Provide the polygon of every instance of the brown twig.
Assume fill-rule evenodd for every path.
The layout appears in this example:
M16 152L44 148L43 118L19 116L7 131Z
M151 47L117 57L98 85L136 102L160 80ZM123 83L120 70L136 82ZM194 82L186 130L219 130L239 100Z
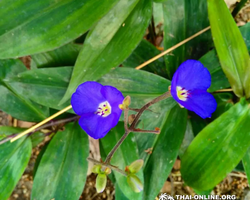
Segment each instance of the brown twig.
M60 124L69 122L74 121L80 118L78 117L80 116L75 116L70 118L54 121L50 121L50 122L39 127L40 128L35 129L31 132L29 132L29 136L30 135L42 129L43 129L53 126ZM2 140L0 141L0 145L9 141L13 138L15 138L19 133L15 134L13 134L8 136Z
M142 107L137 114L135 118L130 126L126 131L125 129L125 133L115 146L113 148L108 155L104 163L107 164L109 164L113 156L116 151L126 138L129 134L131 132L136 131L136 126L143 112L149 107L154 104L171 96L171 95L169 91L165 93L158 97L157 97Z

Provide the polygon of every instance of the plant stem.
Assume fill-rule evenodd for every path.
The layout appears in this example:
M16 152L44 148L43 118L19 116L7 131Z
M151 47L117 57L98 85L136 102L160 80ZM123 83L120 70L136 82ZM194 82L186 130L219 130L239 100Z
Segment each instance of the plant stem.
M128 111L130 110L126 109L124 111L124 128L127 133L128 131Z
M129 133L135 131L136 133L135 127L140 117L145 110L149 107L154 104L171 96L170 92L169 91L154 99L142 107L138 112L138 113L132 123L130 127L126 130L126 127L125 129L125 133L115 146L113 148L108 155L104 163L105 164L109 164L112 158L112 157L116 151L126 138L129 134ZM125 118L127 114L128 113L124 112L124 120ZM151 132L153 132L152 130Z
M94 163L95 164L104 166L109 168L120 173L125 176L127 176L126 172L125 172L118 168L109 164L100 162L92 158L87 158L87 160Z
M112 159L112 157L116 151L126 138L130 132L129 130L127 131L125 131L125 133L115 146L113 148L108 155L104 163L107 164L109 164L111 159Z
M147 133L160 134L160 131L152 130L139 130L141 129L137 130L139 129L134 129L133 132L136 133Z
M69 122L74 121L80 118L78 117L80 116L76 116L68 118L55 121L51 121L48 123L41 126L29 133L29 135L30 135L42 129L43 129L53 126L60 124ZM15 138L19 133L15 134L13 134L8 136L2 140L0 141L0 145L12 139L13 138Z
M13 142L23 136L33 131L37 128L38 128L44 124L55 118L65 112L71 109L73 107L70 105L65 108L61 110L49 117L37 124L30 128L19 134L15 137L11 139L11 142Z
M169 91L165 93L158 97L157 97L148 103L143 106L140 110L136 116L134 120L129 128L130 131L133 131L134 130L137 123L142 114L147 108L156 103L167 98L171 96L170 92Z

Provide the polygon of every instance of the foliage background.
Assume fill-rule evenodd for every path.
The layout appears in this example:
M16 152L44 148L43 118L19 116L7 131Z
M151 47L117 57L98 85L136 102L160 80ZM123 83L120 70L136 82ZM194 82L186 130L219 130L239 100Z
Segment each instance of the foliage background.
M153 112L148 112L143 116L140 126L147 130L160 126L162 131L159 136L151 135L130 135L112 160L112 164L116 164L123 168L137 158L143 158L145 162L144 169L140 176L145 185L143 193L135 194L127 185L124 179L115 173L112 179L115 184L117 199L153 199L161 189L171 170L178 155L182 162L182 175L186 184L194 188L197 193L207 193L243 160L244 168L248 176L249 157L248 153L249 133L248 123L249 119L248 103L243 99L239 103L239 97L249 96L249 50L250 46L249 31L249 24L244 25L239 32L223 2L208 0L196 1L172 0L162 1L158 4L144 0L114 0L101 3L97 1L37 1L23 0L18 3L14 1L9 6L9 1L0 1L0 65L1 95L0 108L17 119L32 122L38 122L68 105L70 96L78 84L87 80L92 80L117 87L123 94L132 96L132 107L140 107L151 99L165 92L170 84L171 77L181 62L189 58L198 59L208 68L212 76L212 84L209 91L214 92L221 89L232 87L235 92L223 93L213 93L218 103L218 108L210 120L203 120L179 107L170 99L152 107ZM63 131L53 130L51 140L47 141L37 160L31 199L46 199L51 198L78 199L85 184L87 168L88 139L85 133L75 123L68 123ZM6 143L0 146L0 199L8 199L29 161L32 149L46 136L42 133L36 133L31 137L24 138L12 144ZM213 31L201 35L151 64L139 72L133 68L161 52L155 46L160 36L164 33L163 42L157 44L166 49L178 43L211 24ZM99 142L103 158L123 133L121 123ZM1 138L20 132L20 129L11 127L0 127ZM31 55L30 69L26 68L18 57ZM164 21L160 28L152 26L152 18L155 22ZM60 118L72 118L72 110ZM153 154L144 153L147 148L153 148ZM142 39L147 29L146 40ZM214 6L220 7L219 13ZM189 149L184 153L191 142Z

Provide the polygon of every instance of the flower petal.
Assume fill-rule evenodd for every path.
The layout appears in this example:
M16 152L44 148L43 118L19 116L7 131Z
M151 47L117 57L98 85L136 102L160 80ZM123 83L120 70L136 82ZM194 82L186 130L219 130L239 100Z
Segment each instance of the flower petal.
M205 91L199 90L195 90L191 92L191 94L187 100L188 101L182 101L178 99L177 102L181 105L190 110L194 112L198 115L203 118L207 118L212 116L210 115L216 110L217 104L215 98L209 93Z
M101 90L104 86L96 82L91 81L87 81L78 86L75 93L72 95L71 102L72 107L74 111L77 115L82 115L86 113L94 113L98 109L98 105L106 100L105 99L102 95L101 92Z
M105 117L102 117L93 113L85 114L79 119L79 124L84 131L90 136L95 139L98 139L104 137L110 130L112 128L117 125L120 116L119 114L119 118L115 113L112 112L109 116Z
M197 89L202 90L206 90L210 87L211 83L211 76L209 72L203 65L200 61L192 60L187 60L181 64L175 73L173 77L171 86L171 90L176 93L176 87L179 86L188 90L192 90Z
M102 94L109 103L111 105L112 111L113 112L120 116L122 112L123 111L119 108L119 104L123 104L122 103L124 99L124 97L121 92L114 87L110 86L103 86L103 89L102 87L101 92Z

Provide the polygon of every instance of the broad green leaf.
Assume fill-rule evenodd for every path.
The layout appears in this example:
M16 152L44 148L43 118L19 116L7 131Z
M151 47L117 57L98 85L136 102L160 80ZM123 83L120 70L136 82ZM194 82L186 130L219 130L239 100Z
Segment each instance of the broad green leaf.
M2 0L0 3L1 12L0 13L0 58L13 58L47 51L63 45L75 39L85 32L110 10L117 2L117 0L102 1L96 0L61 0L63 1L51 0L36 1L30 0L22 0L18 1L12 0Z
M195 138L182 157L182 163L181 174L186 184L195 189L201 191L209 190L219 183L229 172L231 172L244 156L250 144L250 132L248 127L249 125L250 115L249 104L242 98L241 101L235 105L203 129Z
M240 32L224 1L222 0L207 0L209 17L213 39L223 71L224 71L235 94L240 97L245 96L250 98L250 65L249 54L246 45Z
M161 3L155 3L154 1L153 6L153 15L155 26L160 25L158 24L163 24L164 21L163 16L164 16L163 13L163 8Z
M192 129L195 137L208 123L207 124L206 120L203 119L199 116L193 112L190 111L189 110L188 115L190 119L191 125L192 123Z
M9 84L23 95L40 104L49 107L57 109L61 109L69 105L70 101L58 107L58 103L66 90L72 70L72 67L59 67L55 68L51 68L31 70L20 74L16 77L12 78L8 80ZM127 68L117 68L104 76L98 81L104 85L112 85L121 91L124 96L130 95L132 99L132 107L136 108L140 108L149 101L167 91L170 84L170 81L154 74L148 72ZM148 119L147 125L152 124L152 128L160 126L161 116L165 111L173 106L173 100L170 99L153 106L152 107L153 112L146 111L147 115L141 116Z
M34 101L42 105L50 107L56 109L62 109L67 106L70 105L70 101L68 101L64 104L58 107L58 104L65 92L69 82L71 73L72 71L72 67L60 67L56 68L46 68L30 70L23 73L21 73L17 76L10 79L8 79L9 84L23 96L25 96Z
M46 135L44 133L40 132L35 132L37 133L33 133L30 137L32 144L33 149L35 147L39 144L45 139Z
M66 89L66 85L68 84L69 78L72 68L68 67L59 67L57 68L52 68L32 70L24 73L19 74L17 78L13 78L9 80L10 84L23 95L42 105L57 109L61 109L69 105L69 101L58 107L58 103L62 97ZM167 91L170 84L170 81L154 74L148 72L127 68L117 68L102 77L99 82L104 85L112 85L121 91L124 96L130 95L132 103L131 108L139 108L153 99ZM150 107L150 111L145 111L141 118L142 120L139 124L139 128L154 130L155 127L160 127L166 112L176 104L172 98L167 98L169 99L160 102ZM140 157L146 158L148 156L144 151L152 146L155 136L154 134L140 134L136 136L140 142L138 144ZM123 116L119 119L123 121Z
M119 187L117 183L115 185L115 199L122 200L129 200L123 193L121 189Z
M72 66L74 65L80 50L82 46L77 44L70 43L52 51L47 52L33 55L30 57L32 58L31 63L31 67L32 69L39 68L51 67L68 66Z
M179 104L174 107L167 113L165 113L164 121L161 127L161 133L156 138L152 147L153 148L153 152L150 156L148 160L144 169L144 180L145 184L144 189L144 195L143 200L151 200L155 198L164 184L174 164L177 157L180 146L184 137L186 127L187 119L187 110L179 107Z
M170 0L154 0L154 2L159 3L161 3L169 1Z
M217 90L224 89L230 87L230 85L227 78L222 70L221 65L217 56L215 50L211 50L199 59L203 64L209 71L212 79L210 88L208 90L209 92L213 92ZM250 23L247 23L247 24L241 27L240 28L241 33L244 40L247 46L248 51L250 51L250 39L249 41L250 33Z
M219 60L216 54L215 50L212 50L207 53L199 59L202 64L208 69L211 75L211 85L208 90L209 92L213 92L217 90L224 89L230 87L228 80L222 70L220 65Z
M24 96L19 93L19 91L14 88L8 83L6 79L8 79L12 77L14 77L19 73L27 71L27 70L20 60L0 60L0 94L1 98L0 105L0 109L14 117L21 120L28 121L38 121L42 120L48 116L48 109L29 100L28 97Z
M135 68L141 64L152 58L157 55L161 53L155 46L146 40L143 39L138 46L133 52L122 64L125 67L130 67ZM151 72L162 76L165 77L167 76L166 71L164 60L163 58L159 58L159 59L151 63L143 68L143 70L149 71Z
M217 104L217 106L216 111L212 114L212 118L213 120L220 116L222 114L226 111L228 110L234 105L233 100L233 95L230 93L219 93L212 95L215 97Z
M131 108L140 108L147 103L153 99L159 96L168 90L168 86L170 85L170 81L154 74L143 71L126 68L118 68L107 74L100 79L100 83L107 85L111 85L115 87L121 91L124 96L131 95ZM172 98L168 98L150 107L149 110L145 111L142 116L138 128L150 130L154 130L156 127L160 127L163 119L167 111L172 108L175 104L175 102ZM140 158L146 159L148 155L145 150L152 147L155 138L155 134L136 134L137 139ZM123 118L122 114L121 121ZM129 113L132 114L132 112Z
M70 123L65 126L65 131L59 131L53 138L46 149L39 164L34 181L32 191L31 199L34 200L40 199L39 200L57 199L72 200L78 200L82 192L86 180L88 164L86 160L88 156L89 151L87 134L83 131L77 123Z
M209 23L207 15L207 9L206 0L199 0L201 1L193 0L188 1L184 0L169 0L163 3L164 20L164 48L167 49L173 46L196 33L209 26ZM171 79L174 73L181 63L188 59L199 59L201 55L207 52L210 48L212 44L211 33L208 31L198 37L194 38L194 39L178 48L164 57L168 74Z
M183 155L186 150L194 138L194 134L192 129L192 125L189 119L187 122L187 125L184 137L178 153L180 158L182 158Z
M69 99L79 84L83 82L92 80L96 81L113 68L117 66L126 58L130 55L142 38L148 25L149 20L152 14L152 0L120 0L110 12L103 18L97 24L89 33L85 41L82 49L79 55L74 68L70 83L65 95L60 103L63 103Z
M135 139L134 133L130 133L128 136L115 153L111 161L111 164L118 167L122 170L125 170L125 167L129 165L134 161L139 159L137 145ZM103 150L108 154L123 135L124 133L124 124L120 121L117 126L110 131L105 137L100 140ZM124 195L129 199L134 200L141 199L142 197L142 192L140 193L135 193L129 186L127 182L126 177L117 172L113 170L112 172L114 173L116 180L116 184L121 188ZM139 177L143 184L143 175L142 170L135 174Z
M5 144L0 145L0 199L3 200L7 200L11 194L15 187L18 181L21 177L28 163L30 156L31 156L32 146L30 139L26 137L23 137L18 140L12 143L8 142L4 143ZM11 134L20 132L23 129L11 127L0 127L0 135L11 135Z
M250 148L249 147L247 151L246 152L246 153L242 159L242 161L246 175L247 175L248 183L250 182Z

